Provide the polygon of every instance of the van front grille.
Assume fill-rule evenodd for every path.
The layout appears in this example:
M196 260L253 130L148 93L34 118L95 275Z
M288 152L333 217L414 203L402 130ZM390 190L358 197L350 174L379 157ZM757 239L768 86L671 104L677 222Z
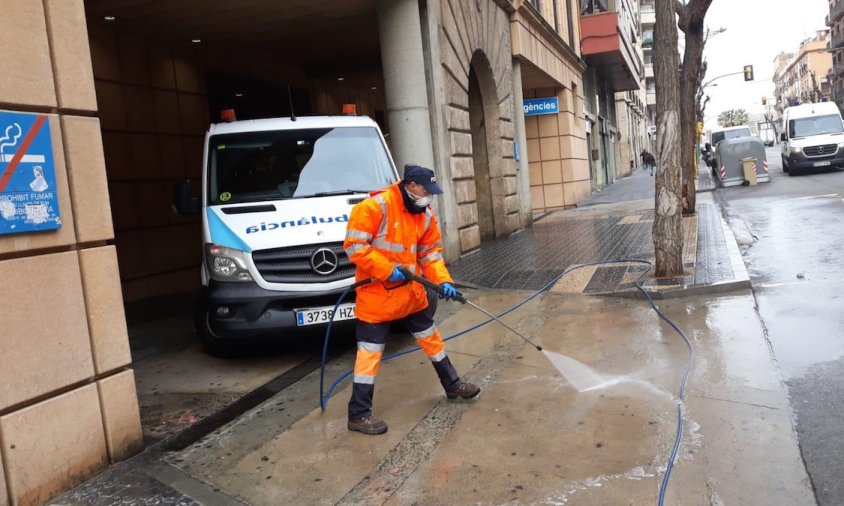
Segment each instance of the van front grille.
M837 153L838 147L836 144L828 144L830 145L813 146L804 148L803 151L806 157L811 157L832 156Z
M264 280L271 283L325 283L348 278L354 276L355 268L354 264L349 260L342 247L342 242L318 244L261 250L253 251L252 258L258 271Z

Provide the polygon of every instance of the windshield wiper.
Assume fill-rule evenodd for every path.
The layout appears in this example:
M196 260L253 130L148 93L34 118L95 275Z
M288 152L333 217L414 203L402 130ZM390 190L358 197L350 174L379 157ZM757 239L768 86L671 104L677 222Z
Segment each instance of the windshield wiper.
M302 196L298 198L309 198L331 196L347 195L356 194L368 194L370 190L359 190L347 189L345 190L339 190L323 192L319 192L309 195Z

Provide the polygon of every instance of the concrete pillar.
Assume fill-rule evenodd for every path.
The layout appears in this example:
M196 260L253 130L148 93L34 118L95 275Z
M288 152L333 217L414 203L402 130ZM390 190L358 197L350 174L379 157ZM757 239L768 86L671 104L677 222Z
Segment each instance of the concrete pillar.
M512 58L512 82L514 106L514 122L516 141L519 147L520 157L517 168L518 172L517 180L520 204L519 208L521 223L524 228L532 224L532 210L529 166L527 152L527 141L524 115L521 64L520 59Z
M411 163L434 168L435 163L432 145L422 33L418 0L377 0L377 11L389 130L393 157L401 173L405 164Z

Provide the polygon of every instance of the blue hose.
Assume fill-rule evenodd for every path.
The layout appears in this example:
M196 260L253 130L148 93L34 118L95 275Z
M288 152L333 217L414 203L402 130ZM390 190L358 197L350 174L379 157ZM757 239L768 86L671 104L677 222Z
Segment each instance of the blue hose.
M669 480L682 438L684 427L682 408L686 395L686 387L694 357L694 348L691 342L681 329L659 309L651 295L642 285L642 278L654 267L651 262L645 260L623 259L602 261L583 264L567 269L536 292L518 304L500 313L496 317L501 318L524 305L548 290L569 273L587 267L611 264L626 263L646 264L649 268L638 277L635 283L636 287L646 298L659 317L668 323L683 339L689 349L689 354L679 388L679 399L677 409L678 422L675 439L660 488L658 506L663 506ZM335 305L326 329L321 363L320 384L320 405L322 410L326 410L327 402L337 385L343 380L352 374L354 370L349 370L337 378L330 386L327 392L324 391L324 377L328 345L333 324L334 316L338 307L345 299L352 288L374 280L370 279L359 282L346 288ZM473 331L496 320L490 318L443 339L443 341L448 341ZM384 356L382 362L420 350L420 348L412 348L407 350Z

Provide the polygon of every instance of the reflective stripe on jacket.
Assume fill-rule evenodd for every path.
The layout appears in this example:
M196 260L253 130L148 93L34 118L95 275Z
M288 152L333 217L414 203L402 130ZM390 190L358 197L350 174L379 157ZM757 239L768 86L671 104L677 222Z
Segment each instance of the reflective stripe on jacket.
M442 239L437 219L429 206L424 213L412 214L406 208L402 199L400 183L395 183L353 207L347 227L344 249L349 258L356 266L356 280L375 277L381 281L357 287L356 315L359 320L370 323L378 323L397 320L426 308L428 304L426 292L423 286L416 282L392 283L387 281L396 265L402 265L412 272L419 274L439 285L446 282L454 283L445 266L442 254Z

